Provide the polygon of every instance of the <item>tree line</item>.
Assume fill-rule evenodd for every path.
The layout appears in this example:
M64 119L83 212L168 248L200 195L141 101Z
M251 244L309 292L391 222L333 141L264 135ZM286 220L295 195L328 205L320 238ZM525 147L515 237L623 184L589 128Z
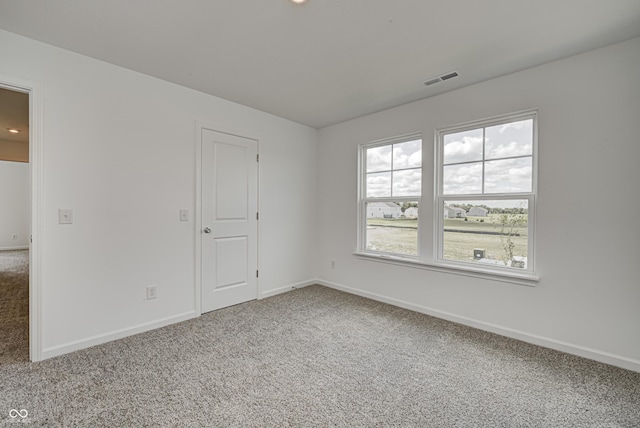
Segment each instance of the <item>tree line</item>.
M451 206L461 208L468 212L474 206L483 208L487 210L489 214L528 214L528 209L520 207L505 208L489 207L485 205L458 204L451 204Z
M489 207L485 205L459 204L451 204L450 206L464 209L467 213L473 206L480 207L486 209L489 214L528 214L528 209L520 207L505 208ZM406 201L401 204L397 203L400 207L402 212L411 207L418 207L418 202L406 202Z

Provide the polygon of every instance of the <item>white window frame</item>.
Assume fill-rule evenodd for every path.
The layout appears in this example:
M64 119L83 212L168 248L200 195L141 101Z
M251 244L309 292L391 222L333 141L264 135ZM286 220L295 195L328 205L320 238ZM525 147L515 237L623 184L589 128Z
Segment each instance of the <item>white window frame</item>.
M538 170L537 159L538 121L537 110L531 110L470 122L435 130L435 180L434 203L434 245L433 252L435 265L450 268L482 273L511 276L524 279L537 280L535 265L535 220ZM530 192L461 194L443 194L443 176L444 162L443 143L445 135L519 121L533 118L532 161L532 180ZM503 266L480 265L474 263L444 259L443 253L444 243L444 201L518 200L516 199L528 200L528 241L527 268L522 269ZM488 161L483 156L482 163Z
M402 260L416 261L420 258L422 244L420 223L418 226L417 233L417 255L412 255L374 250L367 249L366 236L367 221L366 207L367 203L374 202L394 202L417 201L419 211L422 204L424 189L424 143L421 133L412 133L399 136L362 144L360 144L358 148L358 230L356 254L390 258L396 258ZM420 169L422 173L421 192L420 196L378 197L367 197L366 190L367 160L366 151L372 148L404 143L418 139L422 141L422 150L423 155ZM392 167L391 172L395 171Z
M433 160L427 152L431 144L422 138L423 133L417 132L358 145L357 245L353 255L365 260L406 267L492 280L521 285L534 286L540 280L536 270L535 243L535 227L538 172L538 109L532 109L437 129L434 133L434 139L431 153L435 156ZM441 140L441 135L522 120L533 117L532 178L532 192L505 194L494 193L479 195L442 195L442 174L443 166ZM445 200L487 200L503 199L528 199L528 249L526 269L477 264L448 260L439 255L443 247L444 209L439 206ZM366 198L366 149L374 147L405 142L415 139L422 139L422 188L420 197ZM408 200L417 201L421 214L418 219L418 255L414 256L370 250L366 249L366 203L370 201L382 201L400 202ZM433 175L428 175L429 164L433 169Z

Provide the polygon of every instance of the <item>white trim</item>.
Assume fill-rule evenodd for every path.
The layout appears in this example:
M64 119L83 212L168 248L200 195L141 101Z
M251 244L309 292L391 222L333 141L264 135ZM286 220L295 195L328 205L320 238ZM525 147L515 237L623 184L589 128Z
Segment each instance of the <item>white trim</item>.
M0 247L0 251L10 251L23 250L27 250L30 248L27 246L18 246L14 247Z
M459 269L463 271L477 271L481 274L486 273L492 273L498 276L511 277L523 277L534 281L538 280L536 261L536 207L538 175L538 109L531 109L521 111L437 129L434 132L434 168L433 223L434 233L432 261L425 263L434 266L440 266L446 269ZM532 180L530 192L508 193L454 194L443 195L443 172L444 164L443 160L444 152L442 145L444 135L479 128L483 128L483 141L485 129L489 127L528 119L533 119L532 140ZM527 249L528 266L522 274L502 272L500 268L478 268L473 263L444 259L443 253L444 243L444 213L442 206L446 200L474 201L489 200L512 200L515 199L528 199L528 226ZM483 165L483 170L486 161L483 142L483 157L481 161ZM483 193L485 176L483 172Z
M499 271L496 269L488 269L484 270L480 267L468 267L463 263L457 264L453 261L451 264L439 263L430 263L415 258L403 257L397 255L375 254L368 252L353 252L354 255L364 260L376 262L385 263L408 267L473 277L529 286L535 286L540 279L539 276L526 273L519 273L516 269L512 272L508 270Z
M309 280L278 288L262 292L257 299L262 299L285 293L291 291L302 288L312 285L317 284L317 280L313 279L314 280Z
M201 283L202 279L201 260L202 254L201 250L202 242L202 235L200 232L202 228L201 207L202 209L201 194L201 183L202 169L201 165L202 157L202 130L206 126L200 122L196 121L195 126L195 178L195 206L193 218L194 218L194 258L194 309L197 316L202 315L202 306Z
M194 263L195 311L198 317L202 314L202 295L201 291L202 273L202 253L201 249L202 241L202 217L201 213L202 205L201 198L202 154L202 130L204 129L227 134L256 141L256 149L259 157L260 151L260 138L255 136L250 133L212 123L195 120L195 142L196 146L195 167L195 198L194 227L195 259ZM260 222L258 219L257 226L257 270L260 271L260 254L261 232ZM260 170L260 162L257 162L257 211L260 212ZM257 283L257 299L260 299L262 294L262 286L259 275L256 279Z
M118 330L108 333L93 336L87 339L70 342L65 344L45 349L41 360L50 358L102 344L121 339L174 324L201 316L199 311L195 310L178 315L169 317L155 321L141 324L137 326ZM258 296L258 300L281 294L308 286L318 284L317 279L314 279L267 291Z
M440 127L436 129L436 135L439 133L447 133L460 132L468 130L472 130L479 127L488 127L513 122L520 118L524 119L530 116L537 116L538 110L537 108L532 108L511 113L489 117L487 118L470 121L458 124L452 126Z
M44 235L42 225L43 178L44 174L42 125L43 111L43 98L41 88L39 84L12 76L0 75L0 87L29 94L29 159L31 198L30 205L31 215L30 234L33 238L30 243L29 281L29 357L31 361L39 361L43 359L42 350L42 335L41 320L42 316L41 283L42 236Z
M98 345L160 328L197 317L198 315L194 310L186 313L164 318L156 321L140 324L136 326L121 329L107 333L93 336L89 338L71 342L50 348L44 349L42 354L43 360Z
M331 288L374 300L382 302L449 321L497 334L532 344L563 352L630 370L640 373L640 361L611 353L533 334L489 323L443 311L411 303L401 300L324 280L318 279L315 283Z
M366 208L366 203L380 202L417 201L421 207L424 190L421 182L421 194L412 196L366 197L366 165L367 161L365 153L367 149L408 142L416 140L420 140L423 147L424 143L421 132L417 131L415 132L358 144L357 186L358 184L357 207L357 251L367 251L366 246L366 229L367 225ZM419 168L424 178L424 150L421 165ZM418 227L418 257L420 252L420 227ZM392 168L389 172L393 175L393 164ZM417 168L405 168L408 169L419 169Z

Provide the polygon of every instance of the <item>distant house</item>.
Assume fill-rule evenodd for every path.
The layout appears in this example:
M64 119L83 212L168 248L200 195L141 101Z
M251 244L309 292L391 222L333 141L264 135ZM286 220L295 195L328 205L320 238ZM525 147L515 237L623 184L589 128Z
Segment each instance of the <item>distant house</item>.
M418 218L418 208L416 207L410 207L405 210L404 215L407 218Z
M444 218L463 218L467 217L467 214L465 210L461 208L445 205L444 208Z
M488 210L484 208L476 206L474 206L469 210L468 215L471 216L482 217L486 217L488 214Z
M390 202L373 202L367 204L367 218L392 218L394 219L400 217L402 214L401 208L397 204Z

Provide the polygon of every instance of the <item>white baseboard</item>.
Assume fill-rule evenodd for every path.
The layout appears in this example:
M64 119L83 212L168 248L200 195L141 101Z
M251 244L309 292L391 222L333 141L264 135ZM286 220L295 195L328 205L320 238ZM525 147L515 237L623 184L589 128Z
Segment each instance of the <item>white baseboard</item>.
M9 251L24 250L28 250L29 248L28 244L27 246L23 246L5 247L0 247L0 251Z
M38 361L44 360L79 350L102 344L166 326L200 316L199 312L191 311L186 313L144 324L107 333L49 348L43 350ZM318 283L315 279L306 281L282 287L261 293L259 299L273 296Z
M273 296L301 288L318 283L316 279L312 279L314 280L309 280L286 286L262 292L258 299L261 299Z
M186 313L135 326L136 327L126 328L108 333L94 336L89 338L49 348L43 350L40 360L43 360L61 355L105 343L170 325L176 323L197 317L196 311L191 311Z
M435 317L515 339L525 342L586 358L637 372L640 372L640 361L602 351L544 337L489 323L418 305L401 300L323 280L318 278L315 283L352 294L357 295Z

